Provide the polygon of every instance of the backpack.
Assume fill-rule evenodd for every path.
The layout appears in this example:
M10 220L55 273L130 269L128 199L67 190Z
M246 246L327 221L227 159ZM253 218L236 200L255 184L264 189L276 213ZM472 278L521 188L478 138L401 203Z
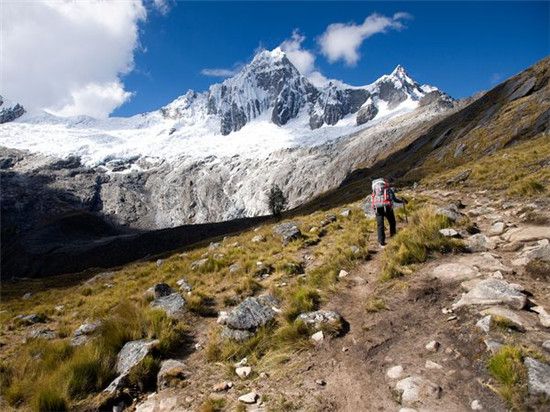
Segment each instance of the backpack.
M373 209L382 208L380 207L388 208L392 208L393 204L390 193L390 188L389 184L386 180L381 178L382 179L375 179L372 183L372 205Z

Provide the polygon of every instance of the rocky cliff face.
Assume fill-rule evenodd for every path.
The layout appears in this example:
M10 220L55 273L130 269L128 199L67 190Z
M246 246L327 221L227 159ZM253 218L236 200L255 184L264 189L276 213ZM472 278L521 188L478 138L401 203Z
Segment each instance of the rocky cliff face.
M21 105L17 103L13 103L6 100L0 95L0 124L10 122L20 117L25 113L25 109Z

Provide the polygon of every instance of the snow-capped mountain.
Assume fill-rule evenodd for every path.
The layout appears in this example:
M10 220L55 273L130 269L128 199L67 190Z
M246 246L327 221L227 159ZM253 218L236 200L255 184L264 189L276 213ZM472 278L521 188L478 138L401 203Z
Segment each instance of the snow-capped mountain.
M246 157L259 158L279 149L318 145L415 109L428 94L435 94L450 103L451 99L432 86L420 85L409 76L401 65L391 73L366 86L350 86L338 81L330 81L322 87L316 87L298 71L279 47L271 51L261 51L237 75L211 87L201 94L191 90L158 110L126 118L95 119L87 116L59 117L43 112L25 113L21 106L6 113L3 120L11 122L0 127L0 145L63 157L78 155L86 165L99 165L115 159L123 160L144 157L172 160L185 156L200 158L210 155L219 156L239 155Z

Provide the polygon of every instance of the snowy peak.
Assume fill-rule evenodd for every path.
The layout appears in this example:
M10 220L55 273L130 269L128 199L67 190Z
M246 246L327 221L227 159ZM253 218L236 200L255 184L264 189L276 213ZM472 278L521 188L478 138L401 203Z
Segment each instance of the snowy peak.
M12 102L6 99L0 95L0 124L12 121L20 117L25 113L25 109L18 103Z

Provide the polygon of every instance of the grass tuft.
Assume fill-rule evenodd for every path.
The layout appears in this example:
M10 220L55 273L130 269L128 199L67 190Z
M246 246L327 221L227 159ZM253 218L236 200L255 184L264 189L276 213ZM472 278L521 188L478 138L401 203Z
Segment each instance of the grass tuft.
M513 346L507 345L502 347L499 351L490 358L487 365L489 371L492 376L499 384L498 392L513 409L520 409L526 394L526 369L523 363L523 354L520 348Z

